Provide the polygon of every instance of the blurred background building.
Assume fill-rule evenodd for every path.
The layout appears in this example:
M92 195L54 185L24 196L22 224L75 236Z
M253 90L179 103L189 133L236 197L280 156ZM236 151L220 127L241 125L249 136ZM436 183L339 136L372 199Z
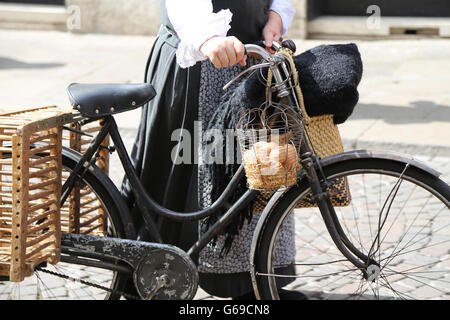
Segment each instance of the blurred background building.
M392 38L420 36L450 38L450 0L444 0L292 0L297 11L295 20L288 36L292 38L316 38L349 37ZM0 28L54 30L87 33L100 33L142 35L155 35L159 27L159 12L160 0L0 0ZM382 18L382 23L378 23L378 18Z

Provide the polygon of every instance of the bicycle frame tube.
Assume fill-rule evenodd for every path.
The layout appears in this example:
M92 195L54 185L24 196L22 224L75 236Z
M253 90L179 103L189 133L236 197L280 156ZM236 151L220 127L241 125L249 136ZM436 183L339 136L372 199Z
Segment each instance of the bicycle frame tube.
M172 211L159 205L148 195L136 173L119 132L115 119L111 116L107 116L102 123L102 128L98 134L93 140L88 148L66 181L63 187L63 196L61 202L62 205L66 200L75 185L77 177L82 176L84 171L88 169L96 152L100 147L102 142L109 133L120 159L126 175L128 178L137 203L147 228L156 241L163 242L150 212L163 216L176 221L194 221L202 219L214 213L223 208L227 208L227 212L219 222L215 224L211 230L195 244L192 250L195 253L205 245L224 228L226 227L231 220L244 206L249 204L256 196L259 191L253 190L247 191L237 202L232 205L227 202L245 173L242 165L238 170L222 194L211 206L200 211L188 213L183 213Z
M124 146L114 119L112 119L110 133L112 139L116 147L118 154L136 197L136 201L141 209L146 212L151 211L168 218L178 221L194 221L202 219L229 205L227 201L245 173L244 172L243 166L240 167L220 197L209 207L199 211L187 213L177 212L168 209L161 206L157 203L147 194L135 171L128 154ZM257 192L252 192L252 196L256 196Z
M95 137L86 151L82 156L80 160L76 165L72 172L68 178L65 182L62 188L61 207L67 199L71 192L76 182L76 178L82 176L83 172L89 169L91 161L94 156L95 152L99 149L101 144L104 140L108 133L110 129L110 122L106 121L103 125L102 128L96 137Z
M242 197L238 199L238 200L201 238L193 245L187 253L192 257L199 253L200 250L206 245L222 230L229 224L236 215L239 212L247 206L254 198L259 191L249 189Z
M209 207L199 211L187 213L176 212L168 209L161 206L152 199L145 190L135 171L117 128L117 125L112 117L107 121L111 122L109 132L118 153L118 154L135 196L136 202L142 214L145 221L154 222L149 212L152 212L176 221L196 221L204 218L214 213L223 208L229 207L223 218L211 228L210 232L199 240L192 250L194 254L210 241L216 235L227 226L228 222L246 205L250 203L256 196L259 191L253 190L249 190L235 203L231 205L227 202L243 176L244 172L243 166L241 166L228 185L220 197Z

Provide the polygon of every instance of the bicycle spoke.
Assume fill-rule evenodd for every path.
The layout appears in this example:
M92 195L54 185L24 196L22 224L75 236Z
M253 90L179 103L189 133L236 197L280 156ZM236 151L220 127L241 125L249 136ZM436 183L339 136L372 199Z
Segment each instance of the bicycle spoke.
M376 288L373 287L373 283L370 283L369 281L369 286L372 291L374 296L376 300L379 300L379 294L376 289Z
M326 241L331 246L333 245L332 241L324 236L323 234L317 232L313 227L308 224L306 224L307 228L314 232L317 237ZM315 248L321 251L323 250L315 246ZM312 245L306 241L304 242Z
M435 263L431 263L429 264L424 265L420 266L418 266L405 270L400 271L402 272L409 272L416 269L425 267L431 265L435 265ZM439 271L436 270L432 271L416 271L412 273L424 273L422 272L431 273L446 273L449 271L447 270ZM442 261L447 261L448 259L444 260Z
M417 251L419 249L412 249L412 250L400 253L397 251L398 253L395 254L395 256L391 256L393 255L387 257L382 260L383 261L387 259L391 259L382 266L382 269L387 266L387 264L391 262L394 258L401 256L405 254ZM436 245L439 245L443 243L449 242L450 240L447 241L444 241L439 243L435 243L435 244L420 248L421 251L421 249L430 248Z
M401 250L405 248L419 233L427 226L425 225L418 231L417 231L413 238L410 239ZM435 232L440 231L442 229L450 225L450 223L436 230L433 231ZM440 214L443 209L442 209L430 220L432 221ZM426 236L425 237L420 239L414 243L414 244L421 240L425 238ZM407 231L406 233L405 231L405 237L406 235ZM397 244L400 244L401 240L400 242ZM395 246L398 247L398 246L399 245Z
M373 234L371 225L370 214L369 210L367 210L367 215L369 228L370 234L370 238L373 239ZM363 182L364 188L364 194L366 195L368 194L366 189L365 176L366 175L362 175ZM366 208L368 208L370 207L368 202L368 198L369 197L365 196L365 200ZM381 188L381 183L380 185L380 190ZM381 176L380 177L381 179Z
M54 295L52 291L45 283L46 282L42 280L39 272L35 272L36 277L38 282L42 283L42 286L43 284L45 290L51 298L56 300L57 299L56 295ZM43 294L42 296L42 300L44 298ZM39 285L38 288L37 286L38 290L39 290Z
M449 283L450 285L450 281L445 280L441 279L436 279L423 276L419 275L415 275L421 273L429 273L425 271L419 272L408 272L396 271L392 269L388 268L388 272L389 271L393 273L400 274L405 276L409 275L411 277L415 277L423 279L435 281L440 282Z
M412 195L417 188L417 185L414 185L414 189L411 192L408 197L404 202L402 207L398 212L396 216L392 221L391 225L390 226L387 230L381 242L383 243L386 237L389 233L389 232L394 225L394 224L397 220L400 214L403 213L404 207L405 209L406 204L411 198Z
M99 298L95 296L95 289L79 282L78 289L86 295L83 295L89 297L93 299ZM62 274L66 275L70 277L73 277L73 271L65 269L60 266L58 266L57 270ZM89 272L89 270L87 271L82 271L82 273L85 272L88 279L90 279L92 272ZM78 295L75 288L75 290L70 291L76 294L78 298L82 299L83 297L82 295ZM66 282L70 285L74 285L77 283L73 281L71 281L70 280Z
M357 225L356 229L357 227L358 239L359 239L358 242L360 244L360 248L363 248L363 246L360 233L359 229L358 224L355 225ZM355 206L352 206L353 212L354 221L357 221L356 217Z
M361 298L363 295L367 290L370 285L369 285L367 281L365 281L362 277L361 279L358 288L356 291L356 293L351 295L353 297L355 296ZM364 286L366 285L366 287L364 290Z
M293 266L312 266L327 265L335 263L344 262L348 262L348 260L346 259L340 259L342 260L329 261L322 263L296 263L279 265L275 265L274 268L279 268Z
M379 250L380 244L380 234L383 227L387 219L393 202L397 194L403 180L403 177L406 171L409 166L409 164L407 164L404 169L402 173L399 177L393 188L391 190L383 205L379 214L378 225L378 231L376 236L369 250L368 256L371 257L377 252L375 251L372 255L372 250L375 246L375 242L378 241L378 249L376 250ZM391 199L388 205L388 206L383 223L381 223L381 219L383 215L383 212L389 200L390 199Z
M356 269L352 269L336 272L327 274L315 275L285 275L270 273L263 273L257 272L256 275L261 276L275 277L284 278L312 278L325 277L329 276L338 275L344 272L352 272L358 270L358 269L354 268Z
M359 249L364 253L364 247L361 240L359 240L354 236L349 227L348 227L345 219L339 219L340 223L345 227L346 234L349 239L350 240L354 239L359 243L360 247ZM340 216L342 216L342 214L340 210L339 213L341 213ZM369 225L370 227L370 224Z
M382 267L382 269L395 259L396 257L409 253L427 248L430 248L436 245L439 245L443 243L449 242L450 240L440 242L430 245L425 246L418 249L413 249L405 252L401 252L404 250L412 246L422 240L426 238L428 235L427 235L412 244L408 245L406 245L395 253L393 252L390 256L385 258L380 261L380 263L385 260L390 258ZM447 227L446 226L450 226L450 224L449 224L445 226L440 229Z
M79 295L76 288L74 288L76 284L76 282L74 281L68 280L70 281L65 280L66 285L64 287L71 288L70 293L75 295L77 299L81 299L82 296ZM66 275L71 277L75 277L77 275L72 271L69 275L65 268L60 265L58 266L54 266L56 271L57 272L61 274ZM87 290L81 286L81 284L77 287L82 290Z
M449 291L444 291L431 285L428 283L424 282L420 280L414 279L414 277L401 273L403 276L407 277L407 278L422 284L426 286L441 292L444 294L447 294L448 292ZM428 280L434 280L436 279L425 278ZM425 277L420 277L423 278Z
M401 293L394 289L386 278L382 275L381 274L380 278L383 282L381 282L381 286L385 287L385 288L389 289L395 294L404 300L406 300L405 296L406 297L409 297L414 300L416 300L412 297L411 297L404 293ZM382 283L384 282L384 284Z
M395 188L394 186L394 194L392 195L392 199L389 204L386 213L385 217L381 226L379 224L379 227L377 237L378 239L377 248L373 254L374 257L377 252L378 252L378 263L380 262L381 256L380 250L381 246L381 231L383 228L386 221L391 210L392 205L394 202L394 200L397 195L403 181L403 179L399 178L399 182ZM404 170L403 173L405 172Z
M421 210L417 213L413 220L410 224L408 228L407 229L404 234L398 242L393 250L394 252L403 240L417 218L422 212L422 211L425 206L426 205L424 205ZM427 201L427 203L431 198L430 196ZM435 218L437 216L436 214Z
M325 288L328 284L333 283L339 283L339 279L340 280L345 277L346 278L351 278L351 274L354 272L356 273L357 272L356 270L354 271L350 274L344 274L340 277L336 279L336 278L329 279L331 280L325 284ZM333 294L331 293L326 296L327 297L329 297ZM353 278L356 279L357 279L357 277Z
M450 284L450 281L445 280L441 279L439 279L431 278L419 275L418 274L422 273L426 273L428 274L430 272L425 272L425 271L423 272L410 272L406 273L402 272L395 272L396 275L397 274L405 275L410 275L410 276L419 278L427 280L430 280L443 283ZM393 272L394 274L394 271L392 271Z

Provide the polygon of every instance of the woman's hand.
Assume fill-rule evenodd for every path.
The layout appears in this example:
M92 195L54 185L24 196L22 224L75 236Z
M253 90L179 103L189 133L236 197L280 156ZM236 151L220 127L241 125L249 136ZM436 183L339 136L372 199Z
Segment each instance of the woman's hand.
M275 52L271 49L274 41L280 42L283 30L283 26L282 19L280 15L274 11L269 11L269 16L268 21L265 27L264 27L262 35L266 45L266 48L269 52L273 53Z
M222 37L216 36L204 42L200 49L201 53L209 58L216 68L222 68L232 66L239 63L243 66L246 66L246 58L245 54L244 45L235 37Z

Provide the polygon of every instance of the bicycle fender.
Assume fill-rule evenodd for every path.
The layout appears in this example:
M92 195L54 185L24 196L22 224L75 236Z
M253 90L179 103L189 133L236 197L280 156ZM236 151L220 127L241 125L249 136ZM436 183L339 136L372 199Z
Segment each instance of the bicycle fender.
M118 208L120 215L126 238L129 239L136 239L137 235L135 225L130 211L123 198L123 197L115 185L107 175L99 168L92 164L89 167L89 171L98 179L100 183L104 185L111 198L114 202L114 205ZM65 158L71 161L75 164L79 162L82 156L80 153L66 147L63 147L62 153Z
M342 153L321 159L321 165L324 167L340 162L349 161L359 159L379 159L388 160L404 164L404 165L409 164L410 166L425 172L437 178L441 177L441 173L431 168L425 164L417 160L412 157L408 157L403 155L387 152L382 152L363 150L354 150Z

